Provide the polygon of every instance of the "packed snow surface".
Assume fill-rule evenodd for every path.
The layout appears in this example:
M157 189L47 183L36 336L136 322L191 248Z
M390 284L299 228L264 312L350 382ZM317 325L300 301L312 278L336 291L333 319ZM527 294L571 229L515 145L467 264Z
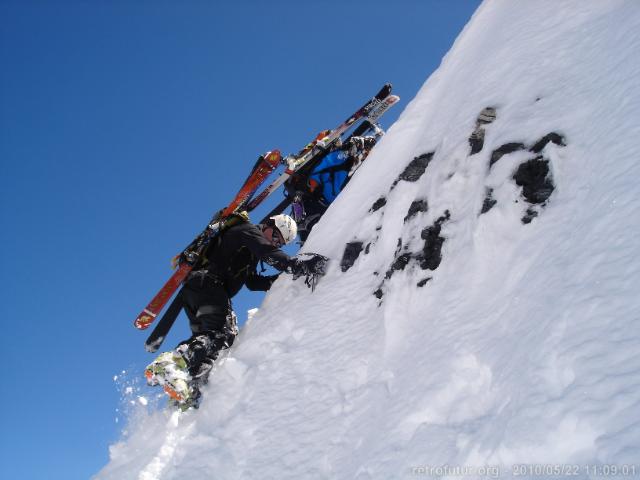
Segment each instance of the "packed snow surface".
M442 62L319 224L304 248L333 258L329 272L313 293L301 282L281 277L213 374L200 410L185 412L155 411L139 400L139 413L120 442L111 447L111 459L96 479L381 479L444 476L450 478L500 476L597 478L609 473L640 473L640 199L637 185L640 178L640 3L634 0L492 1L483 3ZM562 466L566 471L540 470L540 465Z

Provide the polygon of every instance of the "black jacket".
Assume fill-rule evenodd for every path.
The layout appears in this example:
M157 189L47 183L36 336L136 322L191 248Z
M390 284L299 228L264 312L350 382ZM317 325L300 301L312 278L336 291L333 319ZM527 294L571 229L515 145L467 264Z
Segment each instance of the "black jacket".
M295 261L282 251L271 244L263 235L260 229L256 226L248 222L235 225L222 232L219 237L212 242L206 254L206 263L198 270L207 270L209 274L222 282L229 297L233 297L245 284L250 290L268 290L277 276L260 276L256 270L257 264L261 260L280 271L290 271Z

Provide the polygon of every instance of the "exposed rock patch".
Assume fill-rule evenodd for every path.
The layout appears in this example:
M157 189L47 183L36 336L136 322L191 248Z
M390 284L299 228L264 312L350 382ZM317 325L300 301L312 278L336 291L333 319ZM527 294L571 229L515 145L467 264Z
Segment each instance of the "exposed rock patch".
M370 214L377 211L386 205L387 202L386 197L382 196L377 200L375 201L369 210Z
M507 154L515 152L516 151L523 150L527 147L522 143L517 143L508 143L501 146L497 149L492 152L490 162L490 168L503 156Z
M532 204L542 204L548 199L555 188L549 168L549 161L542 156L538 156L521 164L514 173L513 178L518 186L522 186L522 194L527 201Z
M392 190L401 181L412 182L416 182L425 172L434 155L434 151L429 153L426 153L414 158L394 182L391 188Z
M534 218L538 216L538 211L532 208L528 208L525 214L522 218L521 220L523 224L527 224L531 222Z
M555 132L551 132L543 137L539 140L529 149L531 152L538 153L542 151L549 142L553 143L559 146L566 146L565 140L563 136Z
M421 233L421 237L425 242L422 250L415 258L419 261L421 269L426 269L433 270L437 269L441 262L442 258L441 250L445 240L440 234L441 234L442 225L450 219L450 212L447 210L433 225L424 229Z
M422 249L417 252L408 252L408 246L403 244L400 238L395 252L393 262L385 274L385 278L377 290L372 293L379 299L382 299L383 293L384 282L392 278L395 272L405 270L408 265L415 261L424 270L436 270L442 261L442 247L446 239L441 236L441 232L443 224L450 219L450 213L447 209L443 215L436 220L434 224L423 229L421 233L421 237L424 241L424 245ZM418 287L423 287L433 277L428 277L416 283Z
M354 241L346 244L344 252L340 264L342 272L346 272L352 267L359 256L363 249L363 242L358 241Z
M491 188L487 188L486 190L485 197L482 208L480 214L482 214L486 213L497 204L497 202L493 197L493 189Z
M522 187L522 196L531 205L520 220L526 225L539 215L555 188L554 182L549 167L549 160L540 155L534 158L526 161L519 165L513 174L513 178L518 186ZM550 143L560 146L566 146L565 138L557 132L549 132L529 147L520 142L512 142L504 144L492 152L489 167L490 168L505 155L526 149L531 152L538 154ZM487 191L480 214L485 213L495 206L496 201L493 197L493 189L487 187Z
M412 253L404 253L396 258L387 272L386 271L385 278L390 279L395 271L403 271L409 263L412 257Z
M406 216L404 218L404 223L415 216L419 213L428 211L428 204L426 199L417 199L419 200L414 200L410 206Z
M471 148L470 155L478 154L483 149L485 136L485 130L483 126L493 122L496 117L496 109L493 107L485 107L480 113L476 121L475 129L474 130L469 138L469 144Z

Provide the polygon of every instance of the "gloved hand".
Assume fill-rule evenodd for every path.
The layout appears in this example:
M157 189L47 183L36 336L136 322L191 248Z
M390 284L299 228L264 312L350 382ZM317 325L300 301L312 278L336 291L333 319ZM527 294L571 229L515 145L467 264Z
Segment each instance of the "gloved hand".
M294 280L302 276L306 276L308 278L312 276L316 278L323 276L326 272L326 267L328 260L328 258L318 254L310 253L302 255L309 257L305 259L295 258L291 269Z

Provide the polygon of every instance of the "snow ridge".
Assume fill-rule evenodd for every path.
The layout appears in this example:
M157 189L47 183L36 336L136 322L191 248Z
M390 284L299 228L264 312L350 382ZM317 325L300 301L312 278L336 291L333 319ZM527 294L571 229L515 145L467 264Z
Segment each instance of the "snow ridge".
M518 2L495 0L484 2L442 62L315 229L304 249L332 257L331 269L313 294L301 282L281 277L256 315L246 324L229 355L217 364L200 410L179 415L160 412L145 414L122 441L111 448L111 462L95 477L100 479L273 478L408 478L433 474L430 468L445 465L464 468L471 478L488 470L508 476L518 464L563 464L576 466L579 479L593 476L592 465L628 465L640 459L640 304L636 290L640 271L640 200L635 183L640 176L636 139L640 137L640 8L635 0Z

